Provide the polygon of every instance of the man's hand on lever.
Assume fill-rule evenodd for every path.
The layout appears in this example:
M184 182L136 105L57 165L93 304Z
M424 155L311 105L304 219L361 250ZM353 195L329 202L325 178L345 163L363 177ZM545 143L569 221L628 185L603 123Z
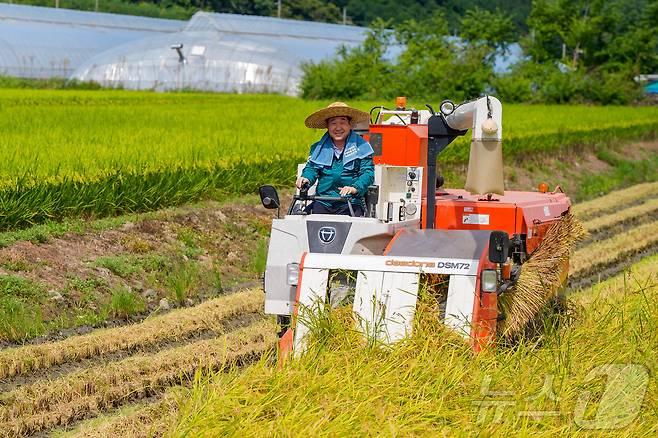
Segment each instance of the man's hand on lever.
M349 186L339 187L340 192L340 196L343 197L354 194L357 194L357 189L353 187Z
M304 177L299 177L296 182L296 187L300 189L302 188L302 186L309 184L310 181L306 178Z

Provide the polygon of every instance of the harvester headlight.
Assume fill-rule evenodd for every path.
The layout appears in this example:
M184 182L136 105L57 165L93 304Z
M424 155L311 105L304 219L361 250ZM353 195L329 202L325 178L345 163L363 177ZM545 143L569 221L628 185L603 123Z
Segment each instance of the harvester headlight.
M482 271L481 276L481 290L485 292L495 292L497 289L497 274L496 270L487 269Z
M286 276L288 285L295 286L298 284L299 278L299 263L289 263L286 267L286 271L287 275Z

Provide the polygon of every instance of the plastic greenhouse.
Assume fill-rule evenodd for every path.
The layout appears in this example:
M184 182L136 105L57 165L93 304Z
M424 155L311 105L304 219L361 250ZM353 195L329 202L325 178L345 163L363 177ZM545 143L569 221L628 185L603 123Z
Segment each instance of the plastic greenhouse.
M47 78L52 77L69 77L84 61L108 49L127 42L141 39L151 35L177 32L185 26L184 21L156 19L49 8L4 4L0 3L0 74L19 77Z
M85 81L92 80L109 87L164 90L184 88L227 92L269 92L297 94L302 72L299 65L305 61L316 61L333 56L341 45L352 46L362 42L366 34L366 28L265 17L197 12L189 22L37 7L0 4L0 74L25 77L69 77Z
M296 95L301 75L300 64L304 61L315 61L334 55L340 45L356 45L365 38L365 29L346 26L262 17L197 12L181 32L155 36L127 43L93 57L84 63L74 72L73 77L82 80L92 80L107 86L121 85L125 88L162 90L187 88L227 92L275 92Z

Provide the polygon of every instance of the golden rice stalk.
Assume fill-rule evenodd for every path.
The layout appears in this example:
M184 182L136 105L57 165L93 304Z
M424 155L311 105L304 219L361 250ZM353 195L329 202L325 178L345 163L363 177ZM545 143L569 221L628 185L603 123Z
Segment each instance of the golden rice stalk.
M591 233L595 232L624 223L631 220L635 220L638 218L645 218L650 219L652 214L658 210L658 199L650 199L645 202L634 205L628 208L617 211L613 213L597 217L583 223L583 226Z
M658 194L658 182L644 183L631 186L625 189L614 191L606 195L592 199L592 200L579 203L572 207L572 212L581 219L588 218L601 214L607 211L612 211L617 210L621 206L642 201Z
M575 251L574 258L569 275L576 276L582 276L592 272L600 267L612 264L627 257L645 250L658 242L658 219L635 227L630 228L624 232L600 241L593 242Z
M84 422L73 431L65 435L68 438L97 438L118 437L145 438L159 436L163 436L166 431L168 423L173 421L178 413L180 395L169 389L157 402L133 405L110 415L98 417Z
M167 340L177 340L192 336L204 330L223 331L222 324L227 319L238 315L258 312L263 306L263 292L259 289L251 289L219 297L190 308L175 310L164 315L147 319L141 323L109 329L96 330L90 334L72 337L60 341L0 350L0 379L27 374L67 362L75 362L86 358L105 355L121 351L133 351L148 347Z
M547 304L556 294L559 288L565 281L569 257L576 243L587 235L587 231L570 212L550 227L540 245L532 254L526 263L522 265L520 276L514 288L501 296L500 301L501 308L506 317L503 323L501 332L503 337L510 338L522 333L527 323L533 319Z
M219 338L208 339L150 355L138 355L67 375L57 379L40 381L0 395L0 435L23 436L65 425L109 410L137 398L159 394L193 375L196 370L211 368L217 369L271 348L275 342L274 326L270 320L264 320L231 332Z

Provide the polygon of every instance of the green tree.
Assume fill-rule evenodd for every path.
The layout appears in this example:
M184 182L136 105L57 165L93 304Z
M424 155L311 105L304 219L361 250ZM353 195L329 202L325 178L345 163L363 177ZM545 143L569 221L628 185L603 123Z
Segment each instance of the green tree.
M306 63L302 65L304 76L301 83L302 96L306 98L335 98L350 99L358 97L373 98L386 94L387 81L391 75L391 64L383 57L391 41L391 33L387 28L389 23L378 19L373 24L363 44L352 48L344 47L340 48L336 59L322 61L318 63Z
M516 39L517 35L515 26L511 18L503 13L498 9L492 12L476 7L474 9L468 10L460 21L460 29L459 36L468 43L475 45L485 45L495 50L505 50L508 44Z
M558 60L574 70L582 66L588 69L600 67L605 69L642 71L655 68L658 51L658 29L655 22L658 8L655 0L535 0L528 21L530 35L524 42L526 52L534 62L544 62Z
M342 21L342 11L333 3L321 0L285 0L282 4L282 17L304 20L318 21L336 23Z

